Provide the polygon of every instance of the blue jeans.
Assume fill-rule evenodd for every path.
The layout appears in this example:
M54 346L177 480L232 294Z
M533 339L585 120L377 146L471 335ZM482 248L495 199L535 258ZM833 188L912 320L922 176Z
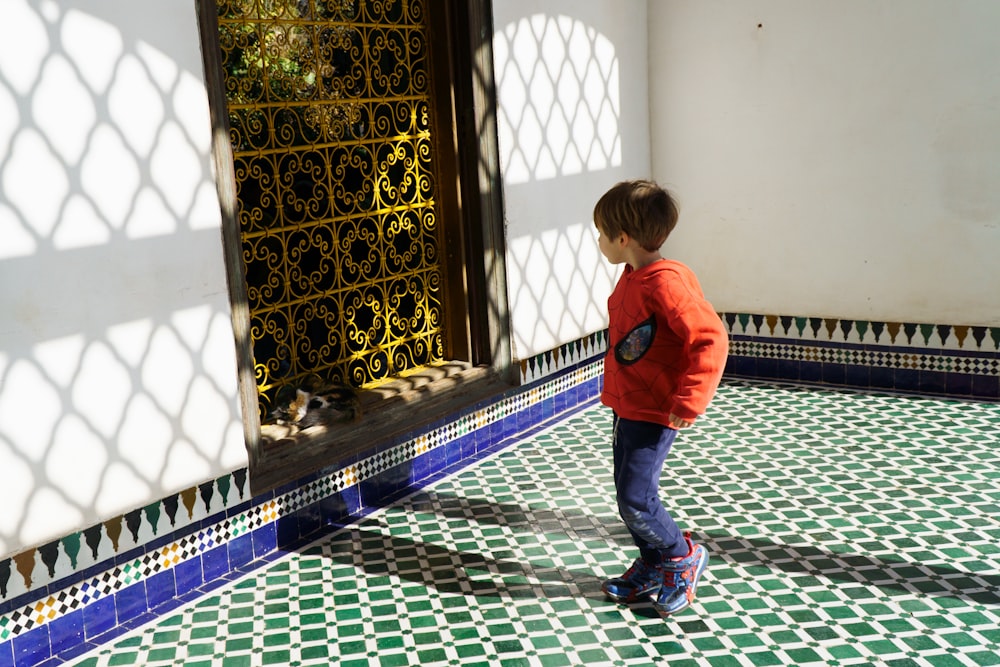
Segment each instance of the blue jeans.
M661 559L688 555L688 547L679 527L664 507L659 497L659 483L663 465L677 434L676 430L654 423L624 419L615 414L613 432L614 477L619 513L640 551L641 557L651 563L657 562Z

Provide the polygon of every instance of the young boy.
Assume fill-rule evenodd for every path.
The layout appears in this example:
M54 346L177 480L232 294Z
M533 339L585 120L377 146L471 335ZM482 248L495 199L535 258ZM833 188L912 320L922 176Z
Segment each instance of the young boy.
M709 556L704 546L692 542L689 532L683 534L660 500L658 489L663 464L679 430L690 426L706 409L720 382L728 351L728 337L720 319L703 294L694 273L685 265L662 257L659 249L678 221L678 208L668 192L651 181L639 180L617 183L596 204L594 214L601 252L611 264L627 264L609 300L609 350L606 356L602 402L613 409L613 446L614 476L619 512L639 550L639 557L625 573L602 583L602 591L614 601L631 603L649 595L661 617L680 612L690 605Z

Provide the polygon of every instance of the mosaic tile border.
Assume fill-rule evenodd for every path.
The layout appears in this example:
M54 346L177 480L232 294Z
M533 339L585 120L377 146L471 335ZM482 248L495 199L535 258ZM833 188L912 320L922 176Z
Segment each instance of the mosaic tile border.
M577 365L583 361L603 355L607 350L608 345L607 330L601 330L556 348L523 360L519 361L520 378L522 386L562 372Z
M290 487L246 500L246 470L240 470L135 511L0 562L3 596L0 600L0 666L34 664L14 657L67 658L173 607L191 595L216 586L328 526L341 525L440 476L506 446L513 439L599 396L603 366L598 356L564 368L560 374L512 390L500 398L448 418L404 442L341 468L326 470Z
M818 318L720 313L730 332L731 346L726 373L732 376L895 391L983 400L1000 400L1000 328L902 323L886 323Z
M850 344L861 344L949 350L984 351L1000 351L1000 327L870 321L833 318L737 313L718 313L726 325L730 334L771 338L783 338L804 341L826 341Z
M738 376L848 386L864 389L884 389L991 400L1000 398L1000 327L855 320L836 318L720 312L731 338L730 362L726 373ZM519 362L521 382L526 384L557 373L585 359L602 355L608 349L607 330L602 330L550 351Z

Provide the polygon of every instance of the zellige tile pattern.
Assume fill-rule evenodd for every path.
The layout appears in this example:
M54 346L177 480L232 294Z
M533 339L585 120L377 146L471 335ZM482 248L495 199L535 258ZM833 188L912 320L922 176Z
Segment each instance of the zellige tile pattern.
M710 548L711 559L693 608L664 623L648 606L624 607L605 600L598 589L600 580L618 573L635 557L614 508L606 409L596 404L526 438L509 448L370 515L77 660L78 665L509 665L928 665L1000 665L1000 405L727 380L708 414L677 440L661 488L681 523Z
M869 321L814 317L800 317L739 313L719 313L731 336L726 376L760 380L811 383L865 390L902 392L991 401L1000 400L1000 327Z

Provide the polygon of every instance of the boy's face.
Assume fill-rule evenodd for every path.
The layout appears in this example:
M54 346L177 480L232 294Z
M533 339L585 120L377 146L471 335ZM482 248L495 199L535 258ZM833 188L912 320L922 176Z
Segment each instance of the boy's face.
M611 264L620 264L626 261L625 253L626 239L624 234L620 234L617 238L613 239L607 236L605 232L598 226L598 241L600 251Z

